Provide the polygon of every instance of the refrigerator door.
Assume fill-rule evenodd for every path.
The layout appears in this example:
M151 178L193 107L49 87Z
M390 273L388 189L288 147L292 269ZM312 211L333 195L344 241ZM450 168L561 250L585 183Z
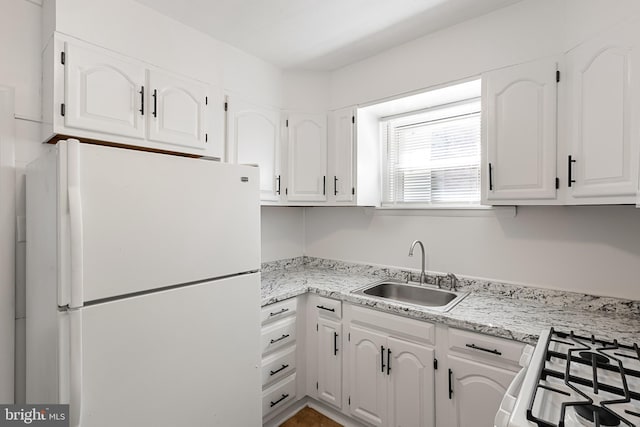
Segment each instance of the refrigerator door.
M70 140L62 143L60 160L61 188L68 193L61 200L68 200L69 235L69 255L70 281L70 291L60 290L61 295L70 295L70 307L80 307L84 302L104 299L172 285L211 279L248 271L257 271L260 267L259 173L257 168L220 163L212 161L87 144Z
M256 426L261 425L260 366L259 344L260 326L259 272L88 306L70 312L69 363L71 425L86 427L133 427L146 426L165 427Z

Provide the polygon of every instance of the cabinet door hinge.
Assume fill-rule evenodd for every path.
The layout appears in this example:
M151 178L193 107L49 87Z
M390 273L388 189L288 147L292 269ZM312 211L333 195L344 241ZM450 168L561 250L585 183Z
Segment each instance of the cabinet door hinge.
M208 96L206 96L205 99L205 105L208 105Z
M556 177L555 180L555 188L558 189L560 188L560 181L558 177Z
M289 127L289 122L288 118L285 122L285 126L288 127Z
M205 133L205 142L208 142L208 133Z
M434 370L437 370L438 368L438 361L435 357L433 361Z
M320 383L316 382L316 387L317 391L319 388L319 384Z
M355 195L355 187L352 187L352 195Z
M348 398L348 405L350 405L351 401L350 396Z
M556 82L560 82L560 72L558 69L556 72Z
M352 123L355 124L355 116L352 116Z
M224 105L224 111L228 111L228 102L225 102Z
M61 108L60 110L61 116L65 116L65 104L63 103L61 104Z
M285 188L285 195L288 195L288 188Z
M64 51L62 51L61 54L61 64L64 65L65 65L66 59L66 55Z
M350 333L348 333L348 340L350 343Z
M316 324L316 330L318 333L319 329L318 324Z

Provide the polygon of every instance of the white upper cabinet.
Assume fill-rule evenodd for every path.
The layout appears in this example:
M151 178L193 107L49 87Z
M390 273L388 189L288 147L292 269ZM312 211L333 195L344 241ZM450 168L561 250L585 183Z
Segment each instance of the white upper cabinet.
M213 91L208 84L185 77L177 76L135 59L56 33L43 52L43 141L53 141L71 136L84 140L101 141L109 144L141 148L151 150L221 158L223 154L222 137L222 101L220 91Z
M148 94L150 102L148 106L149 112L149 132L148 136L150 140L180 147L192 148L204 151L208 142L208 136L205 131L205 118L208 101L207 85L196 81L177 77L158 70L149 70L148 74L149 90Z
M329 201L333 202L349 204L355 202L355 193L356 189L355 182L355 111L352 107L334 111L330 114L329 131L329 143L328 147L329 159L329 176L330 180L329 193Z
M277 202L282 191L280 167L280 112L275 109L257 106L236 97L230 96L227 100L227 130L229 161L234 163L259 165L260 171L260 188L261 200Z
M287 200L295 202L323 202L327 200L327 192L330 187L327 181L327 116L323 114L289 114L287 121L287 148L288 152L287 179Z
M556 196L556 124L557 84L556 79L557 59L551 58L517 65L486 73L482 76L483 84L483 150L485 158L483 162L483 176L486 180L482 189L483 203L490 204L538 204L542 200L554 200Z
M567 204L613 203L635 203L638 183L638 176L640 125L640 60L636 22L616 28L595 39L586 42L567 53L567 100L568 106L567 138L568 146L564 161L565 179L568 187Z
M121 60L117 56L99 52L65 42L65 101L64 124L69 127L138 138L144 138L144 102L145 68L138 64Z

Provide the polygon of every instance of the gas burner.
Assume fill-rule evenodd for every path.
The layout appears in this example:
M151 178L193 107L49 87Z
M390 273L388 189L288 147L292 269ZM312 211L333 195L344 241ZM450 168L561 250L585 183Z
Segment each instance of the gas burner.
M606 426L617 426L621 424L619 418L605 409L589 404L585 405L578 405L574 406L576 413L581 417L591 422L594 422L597 415L600 423L595 425Z
M581 358L584 359L592 365L595 358L595 360L596 364L600 365L604 364L608 364L610 360L609 358L601 354L590 351L581 351L578 353Z

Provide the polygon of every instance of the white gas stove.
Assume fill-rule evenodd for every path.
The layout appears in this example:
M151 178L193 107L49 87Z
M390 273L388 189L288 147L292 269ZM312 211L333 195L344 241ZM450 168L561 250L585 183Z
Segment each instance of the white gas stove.
M620 343L610 338L580 336L552 329L542 334L528 364L513 381L504 398L496 418L496 427L536 427L611 426L640 426L640 351L637 343Z

